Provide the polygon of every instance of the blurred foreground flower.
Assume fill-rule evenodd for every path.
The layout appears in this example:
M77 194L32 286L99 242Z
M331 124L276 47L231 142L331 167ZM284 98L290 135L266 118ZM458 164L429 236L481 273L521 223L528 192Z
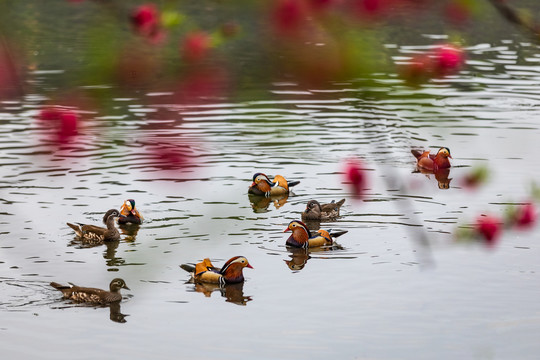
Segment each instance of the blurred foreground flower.
M54 135L53 140L60 144L64 144L70 141L72 137L78 134L78 125L79 117L75 111L73 110L57 107L48 107L41 110L38 116L40 120L49 122L48 126L53 129Z
M180 142L177 140L164 140L164 141L153 139L140 141L143 145L145 149L145 153L148 157L148 161L145 167L145 169L149 167L158 170L168 172L174 172L182 170L195 165L194 160L196 157L195 151L190 146Z
M345 183L349 184L349 187L354 195L354 196L359 197L363 196L367 187L367 176L366 171L363 165L362 161L356 158L352 158L347 160L345 164L344 173Z
M150 3L141 5L134 10L131 16L131 22L136 32L149 40L153 43L161 42L165 38L165 33L160 23L160 14L155 4Z
M521 228L522 229L529 228L535 225L537 217L537 211L535 206L532 202L528 202L517 206L510 207L507 212L507 218L506 218L508 226L513 227Z
M477 166L473 167L471 171L470 171L462 178L461 185L466 188L473 189L479 186L484 184L488 179L490 174L489 170L486 166L480 165L482 166Z
M493 246L498 239L502 229L503 222L499 218L492 215L481 215L476 218L476 221L474 225L474 229L477 235L481 237L488 246Z
M449 44L444 44L427 53L414 56L408 64L402 66L400 71L401 77L405 79L409 84L418 84L426 81L432 78L448 76L459 72L465 61L465 57L462 49L457 46Z
M188 33L182 41L181 48L182 55L184 60L188 62L196 62L201 60L205 58L211 49L212 43L210 35L203 31L193 31L195 32Z

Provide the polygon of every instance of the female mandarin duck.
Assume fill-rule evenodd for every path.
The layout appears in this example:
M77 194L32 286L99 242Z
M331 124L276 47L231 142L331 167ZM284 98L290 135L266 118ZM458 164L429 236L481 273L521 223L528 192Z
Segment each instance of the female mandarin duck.
M222 285L240 283L244 282L243 268L247 267L253 269L246 258L242 256L237 256L228 260L221 269L214 267L210 260L207 258L194 266L189 264L184 264L180 265L181 268L191 273L193 282L210 283Z
M120 293L120 289L124 288L130 291L123 279L117 278L111 281L108 291L96 288L90 288L77 286L72 284L68 285L62 285L55 282L51 282L50 285L56 289L61 291L65 299L70 299L74 301L88 303L105 305L111 303L122 301L122 296Z
M110 209L107 213L107 218L106 222L107 228L102 227L93 225L80 224L74 225L76 224L67 223L68 226L71 227L80 238L88 242L97 243L101 243L105 241L116 241L120 239L120 234L116 228L113 220L121 214L115 209Z
M336 218L339 216L340 208L345 203L345 198L337 202L333 201L327 204L321 204L316 200L311 200L307 202L306 208L302 214L302 221L310 221L314 220L325 221L331 220Z
M257 173L253 175L253 182L249 188L248 193L256 195L262 195L266 196L288 194L289 192L289 187L292 187L301 182L299 181L287 181L284 177L280 175L276 175L272 181L268 177L268 176L262 173Z
M295 247L306 248L318 247L326 245L333 245L333 237L337 237L346 233L348 231L342 231L338 233L334 233L330 234L327 230L317 230L316 234L312 234L308 227L303 222L296 220L290 222L288 226L283 232L292 231L291 236L286 240L286 245Z
M417 166L422 169L433 171L436 171L440 169L450 168L451 166L450 161L447 159L452 158L449 148L445 147L441 147L438 151L436 155L430 154L429 150L423 152L418 150L411 150L411 153L416 157L417 161Z

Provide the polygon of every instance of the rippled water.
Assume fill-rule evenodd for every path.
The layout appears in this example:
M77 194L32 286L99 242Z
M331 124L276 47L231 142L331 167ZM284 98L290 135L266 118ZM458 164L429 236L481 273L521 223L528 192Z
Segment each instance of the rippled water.
M506 232L495 249L454 243L454 229L482 212L502 213L507 204L528 201L531 182L538 179L540 162L535 152L540 133L538 46L509 39L499 43L470 45L467 68L458 76L414 89L405 86L393 75L381 74L379 83L370 85L360 79L323 89L303 89L293 83L275 83L265 97L240 102L227 99L190 107L174 105L168 93L112 99L112 114L87 114L88 120L74 142L57 147L50 139L50 128L34 118L47 97L37 94L4 104L0 113L2 162L0 226L0 299L2 352L9 358L39 358L98 357L117 355L133 358L327 358L335 354L343 358L479 358L535 358L539 350L537 335L540 328L538 230ZM290 220L296 219L312 197L325 202L347 198L339 220L321 226L349 231L337 240L341 247L332 251L314 251L308 255L287 250L283 231ZM139 227L122 228L122 241L108 246L87 247L78 243L66 221L100 223L105 210L119 207L126 198L134 198L146 221ZM178 265L210 257L218 266L234 255L245 255L255 269L246 269L244 287L221 289L193 286ZM130 286L119 309L87 307L63 302L48 282L73 283L104 288L113 277L122 277ZM449 146L453 157L449 189L441 190L433 177L415 172L410 147L435 148ZM253 173L260 171L302 181L285 201L251 202L247 192ZM361 201L350 196L341 176L344 161L351 156L363 158L369 174L369 190ZM472 167L486 165L493 174L486 185L474 191L464 188L461 182ZM391 45L397 62L424 47ZM35 73L37 81L53 81L61 72ZM181 169L169 169L170 159L182 158ZM428 246L421 240L428 234Z

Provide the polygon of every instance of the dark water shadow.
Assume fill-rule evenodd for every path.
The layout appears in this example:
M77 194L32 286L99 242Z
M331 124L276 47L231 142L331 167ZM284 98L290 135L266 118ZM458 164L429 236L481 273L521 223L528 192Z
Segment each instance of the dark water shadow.
M270 206L271 202L277 210L286 204L289 196L289 194L275 195L266 197L258 195L248 194L248 197L254 212L259 213L269 212L268 207Z
M435 170L432 171L418 168L412 173L420 173L425 175L429 180L433 176L437 182L438 188L442 190L446 190L450 188L450 185L452 178L450 178L450 168Z
M225 301L239 305L245 306L250 301L252 301L252 297L244 295L243 289L244 283L230 284L223 285L215 284L186 282L193 285L190 290L191 291L202 293L206 297L211 297L212 293L219 292L221 296L225 298Z

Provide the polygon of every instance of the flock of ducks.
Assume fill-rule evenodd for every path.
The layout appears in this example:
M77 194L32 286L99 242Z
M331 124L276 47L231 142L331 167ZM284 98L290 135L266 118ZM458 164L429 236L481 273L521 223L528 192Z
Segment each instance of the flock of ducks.
M346 233L347 231L336 232L318 229L319 221L334 221L340 214L340 210L346 199L321 205L317 200L310 200L301 216L301 220L294 220L290 222L284 232L292 232L286 241L286 245L295 248L313 248L332 245L335 238ZM84 224L66 223L82 241L92 244L98 244L120 240L120 234L115 225L115 218L119 224L142 224L143 216L136 210L134 199L129 199L124 202L120 210L112 209L106 212L103 219L106 227ZM246 258L242 256L235 256L224 263L221 268L215 267L208 258L196 264L183 264L179 266L191 274L190 282L223 285L243 283L244 279L243 268L253 268ZM111 281L109 291L95 288L82 287L73 284L63 285L53 282L49 283L53 287L62 292L64 298L72 301L103 305L120 302L122 298L120 289L129 289L123 279L117 278ZM253 175L253 181L247 193L267 197L278 195L289 194L289 188L297 185L300 181L287 181L282 175L277 175L271 180L266 174L257 173ZM413 155L417 158L417 168L433 171L450 167L450 152L448 148L441 148L434 156L427 151L420 151L412 150ZM315 221L317 225L317 230L307 225L311 221Z

